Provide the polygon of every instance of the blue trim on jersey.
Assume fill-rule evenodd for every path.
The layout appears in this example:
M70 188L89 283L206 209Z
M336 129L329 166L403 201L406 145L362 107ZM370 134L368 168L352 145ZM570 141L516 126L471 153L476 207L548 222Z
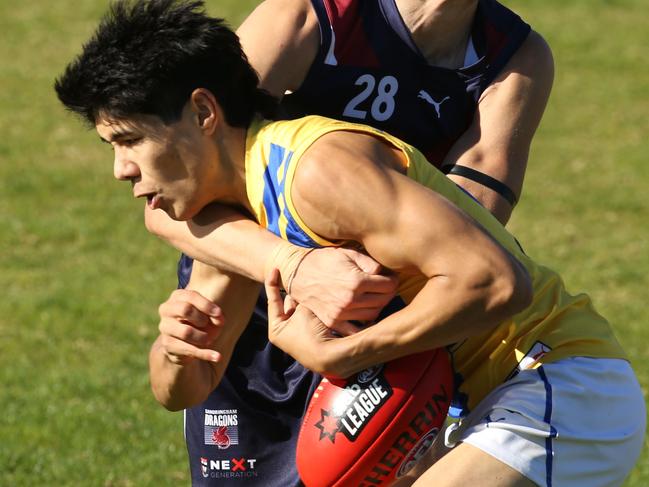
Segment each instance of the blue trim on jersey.
M279 227L280 209L279 205L280 197L285 204L284 196L284 185L288 164L285 165L282 176L281 181L277 177L278 171L286 156L288 163L292 155L292 151L286 155L286 149L278 145L271 143L270 148L269 162L263 176L264 181L263 202L266 213L267 221L267 228L276 235L281 236Z
M193 266L193 259L182 252L179 260L177 265L178 289L184 289L188 285L190 278Z
M271 143L268 164L263 176L264 181L263 202L266 213L268 230L282 238L281 230L279 224L281 214L287 220L286 236L289 242L303 247L321 247L312 240L302 229L294 219L288 208L285 193L285 182L293 152L279 145ZM281 180L277 177L281 170Z
M386 20L402 41L409 47L412 52L417 54L423 59L421 52L414 42L410 33L405 24L396 4L395 0L379 0L378 5Z
M465 193L473 200L481 206L484 206L480 201L467 190L461 186L459 185L456 186Z
M552 388L542 366L537 369L541 378L543 381L546 392L546 405L544 417L544 420L550 428L549 436L545 439L546 457L546 483L547 487L552 487L553 452L553 438L556 438L557 432L555 428L551 425L552 415Z

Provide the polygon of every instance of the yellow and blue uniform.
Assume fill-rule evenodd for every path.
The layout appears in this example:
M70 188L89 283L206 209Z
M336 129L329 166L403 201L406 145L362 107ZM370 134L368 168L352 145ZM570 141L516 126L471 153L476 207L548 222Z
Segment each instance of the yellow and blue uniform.
M528 308L485 333L449 347L458 379L455 407L471 410L486 394L522 368L534 367L572 356L604 358L625 358L625 354L615 337L608 322L594 310L590 298L584 294L572 295L567 292L559 274L536 263L524 253L515 239L491 214L430 164L419 151L389 134L367 126L338 121L316 116L310 116L298 120L275 122L256 120L249 130L246 147L246 180L248 196L258 222L285 240L305 247L338 245L317 235L302 221L293 204L291 190L295 171L304 152L320 137L332 131L353 131L372 135L401 150L405 156L408 177L441 194L470 215L524 265L532 279L534 292L533 302ZM398 293L406 303L410 302L424 285L426 277L408 275L401 279Z

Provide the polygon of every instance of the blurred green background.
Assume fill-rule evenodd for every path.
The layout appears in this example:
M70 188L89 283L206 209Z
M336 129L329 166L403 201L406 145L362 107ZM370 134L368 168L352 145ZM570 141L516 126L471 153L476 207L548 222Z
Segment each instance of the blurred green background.
M58 105L52 87L53 80L78 51L108 4L105 0L28 0L24 2L0 2L0 287L0 486L106 486L187 485L189 480L182 430L182 414L165 412L152 398L147 379L147 352L157 333L157 307L175 287L176 252L147 234L142 224L142 204L112 178L112 152ZM590 292L599 310L610 318L640 377L646 396L649 383L649 313L647 291L649 264L649 163L649 66L644 55L649 44L646 3L640 0L510 0L504 1L546 37L555 54L556 78L548 109L533 145L523 197L509 226L532 256L562 272L570 290ZM251 0L207 1L211 14L226 17L235 28L258 1ZM649 486L649 454L645 451L626 486Z

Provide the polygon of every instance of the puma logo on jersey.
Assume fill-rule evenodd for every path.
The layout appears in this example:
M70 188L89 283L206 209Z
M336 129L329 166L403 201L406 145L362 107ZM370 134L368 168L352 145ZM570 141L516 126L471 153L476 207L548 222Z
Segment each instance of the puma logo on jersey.
M437 103L425 90L420 90L418 97L424 100L433 106L437 114L438 119L441 115L440 112L440 107L445 101L450 99L450 96L447 96Z

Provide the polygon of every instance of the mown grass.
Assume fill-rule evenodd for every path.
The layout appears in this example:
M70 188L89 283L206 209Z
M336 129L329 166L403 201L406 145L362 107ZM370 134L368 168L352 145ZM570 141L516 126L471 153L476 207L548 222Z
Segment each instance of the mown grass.
M120 184L111 180L111 152L58 105L51 84L91 32L108 2L63 0L58 2L0 2L0 86L0 285L3 292L0 307L0 486L50 485L137 486L188 484L181 415L168 413L156 404L148 389L146 354L156 332L156 308L175 285L175 252L148 235L142 226L141 207ZM600 310L612 320L618 336L627 349L646 392L649 384L649 313L645 304L649 267L648 199L644 196L649 186L649 117L649 67L643 58L649 35L645 27L646 11L641 0L544 0L512 0L507 2L544 35L554 50L557 71L553 96L534 144L523 197L510 225L530 254L562 272L570 289L590 292ZM209 11L237 25L256 1L208 1ZM645 451L627 484L631 486L649 485L649 457Z

